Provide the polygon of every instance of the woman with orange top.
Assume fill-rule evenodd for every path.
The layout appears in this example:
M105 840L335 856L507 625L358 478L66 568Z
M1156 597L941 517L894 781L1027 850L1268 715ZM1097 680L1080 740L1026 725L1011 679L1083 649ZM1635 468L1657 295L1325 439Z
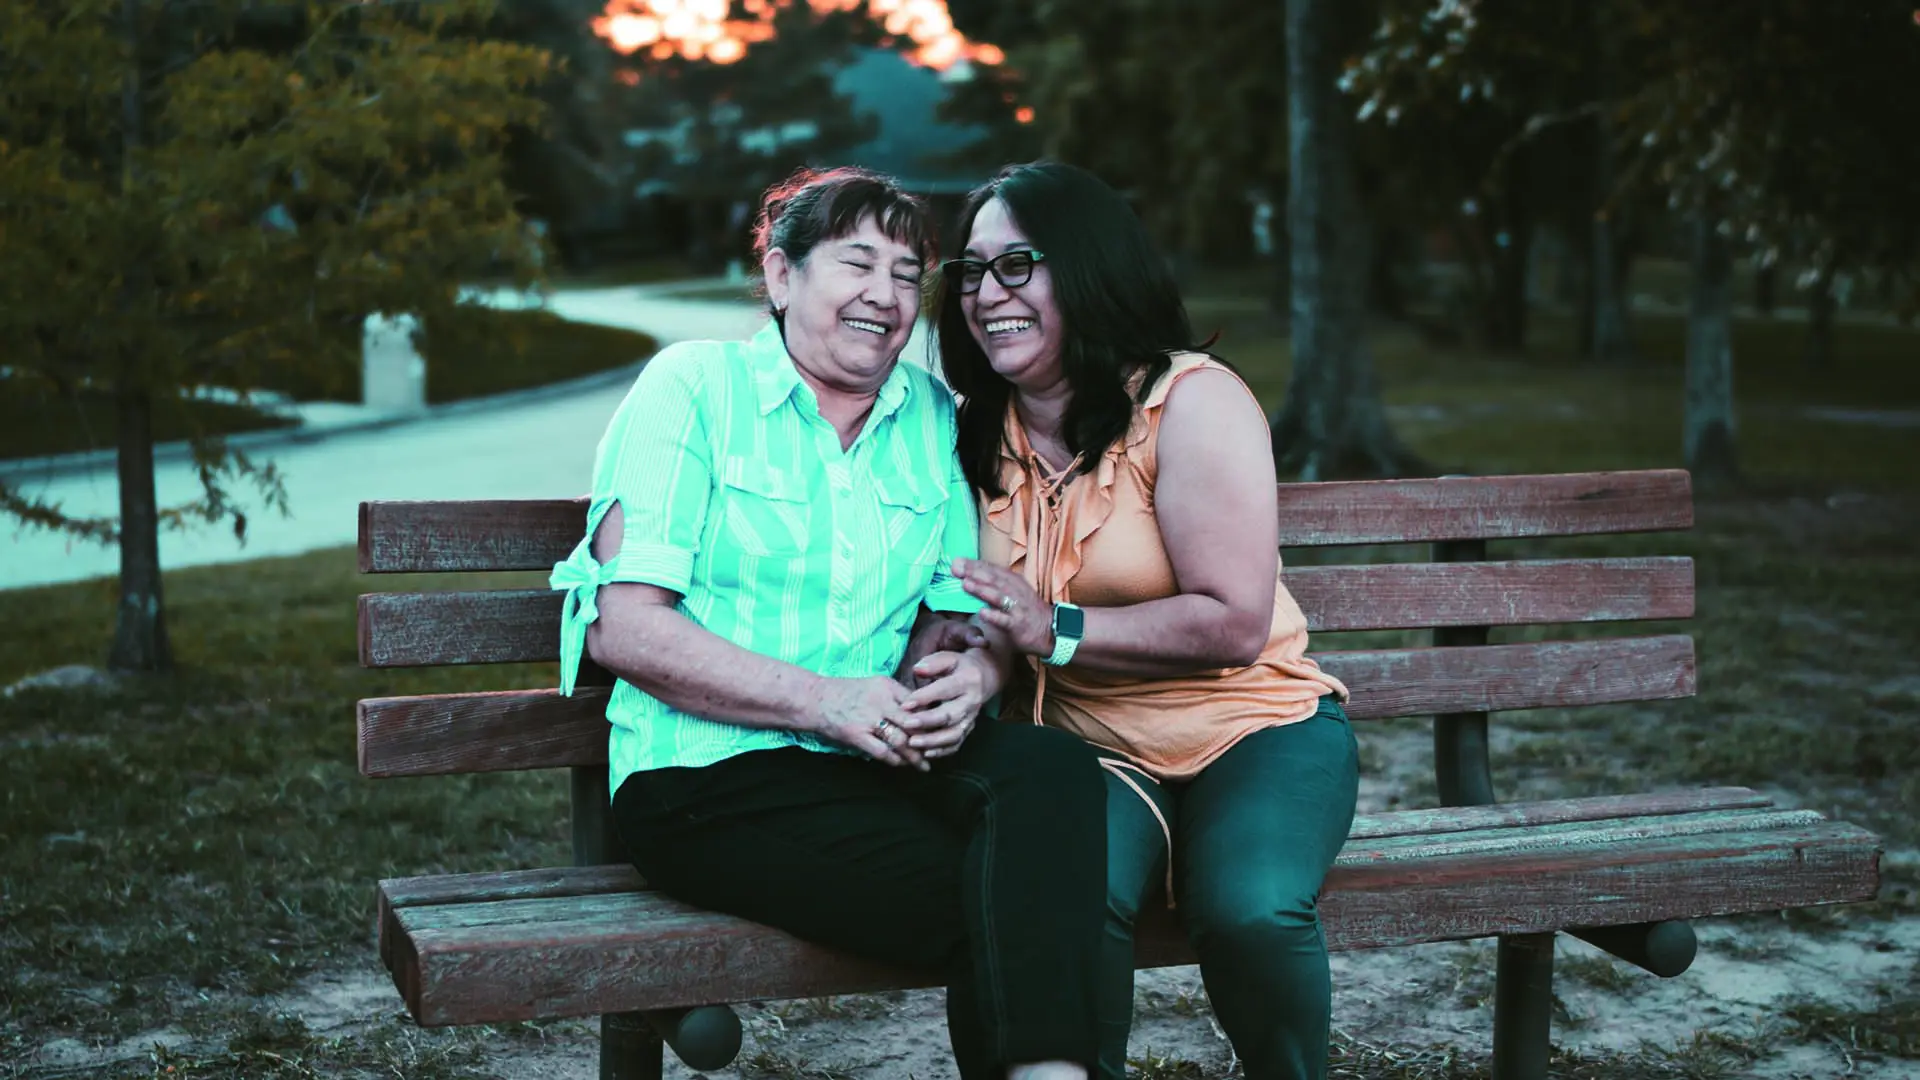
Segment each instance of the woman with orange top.
M1098 746L1109 776L1109 913L1103 971L1101 1076L1124 1077L1132 988L1134 915L1164 889L1183 914L1216 1015L1252 1080L1325 1076L1332 987L1315 898L1350 828L1357 791L1357 747L1342 706L1347 690L1306 656L1305 618L1279 579L1278 518L1269 432L1260 406L1234 371L1196 347L1179 291L1127 202L1095 176L1067 165L1040 163L1010 167L972 196L961 219L962 256L946 263L938 341L947 378L959 398L959 456L982 505L981 559L956 565L965 589L990 606L982 616L1025 654L1024 677L1008 690L1000 717L1065 729Z

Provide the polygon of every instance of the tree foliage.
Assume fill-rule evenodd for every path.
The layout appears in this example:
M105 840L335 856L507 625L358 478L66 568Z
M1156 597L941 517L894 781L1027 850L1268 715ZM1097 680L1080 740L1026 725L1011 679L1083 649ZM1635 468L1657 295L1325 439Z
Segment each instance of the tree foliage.
M1232 258L1248 248L1253 194L1283 206L1291 242L1276 261L1284 284L1275 291L1292 321L1293 361L1286 401L1273 418L1275 460L1283 473L1312 478L1406 474L1427 467L1396 438L1385 416L1366 340L1365 292L1381 171L1369 161L1338 88L1338 73L1364 40L1370 5L1317 0L1251 6L1224 0L1055 0L1031 5L951 0L956 24L964 33L1005 47L1016 106L1029 107L1045 152L1090 168L1126 191L1163 246L1203 260Z
M630 177L619 142L621 122L618 88L613 79L614 55L589 27L603 0L502 0L481 36L524 44L551 54L554 61L538 90L547 119L540 127L515 130L507 148L508 181L521 199L520 211L545 222L560 257L575 266L589 261L592 238L619 226L619 213L630 193Z
M1873 0L1838 6L1805 0L1716 5L1657 0L1606 0L1582 39L1577 22L1542 24L1543 13L1570 7L1449 0L1390 0L1374 45L1347 80L1365 114L1393 122L1518 99L1525 122L1500 151L1511 159L1576 118L1594 117L1623 166L1602 198L1603 207L1650 191L1687 222L1694 291L1689 314L1685 447L1688 464L1710 483L1735 477L1729 278L1736 246L1765 266L1787 255L1815 265L1816 314L1836 265L1866 266L1910 283L1920 256L1920 209L1911 198L1911 180L1920 166L1920 123L1903 104L1920 57L1920 24L1910 3ZM1535 72L1541 59L1592 57L1591 42L1610 63L1585 94L1541 95Z
M647 140L634 149L633 169L653 187L673 192L693 206L693 238L697 261L712 261L721 249L740 242L742 221L732 220L741 205L751 205L766 188L804 164L837 164L854 148L874 135L875 127L834 85L834 70L848 61L857 47L882 43L885 35L863 13L792 4L769 11L770 39L746 48L739 58L725 64L664 49L637 51L618 60L619 74L627 85L623 110L629 128L647 133Z
M949 0L956 25L970 37L1003 46L1017 96L997 109L1030 108L1040 151L1091 169L1131 194L1149 226L1164 244L1202 257L1235 254L1246 246L1249 191L1264 190L1279 202L1287 166L1284 5L1209 0L1056 0L1033 5ZM997 108L993 99L979 102L987 112Z
M1920 248L1920 207L1910 197L1911 179L1920 169L1920 121L1904 103L1920 59L1920 27L1907 0L1873 0L1841 5L1802 0L1716 5L1657 0L1609 0L1601 5L1480 3L1473 0L1390 0L1373 47L1348 80L1364 114L1388 122L1438 122L1454 132L1463 113L1499 108L1524 120L1504 150L1510 154L1580 116L1604 116L1623 163L1611 203L1650 190L1679 213L1707 212L1761 261L1783 256L1875 267L1911 277ZM1605 85L1581 77L1544 96L1538 71L1591 58L1597 41L1611 41L1621 69ZM1588 7L1606 12L1597 28L1563 13Z
M0 339L7 342L8 377L118 402L122 508L120 520L75 518L43 498L0 486L0 507L32 524L122 544L124 628L130 607L160 625L156 527L228 521L243 536L247 518L230 485L250 476L273 505L281 493L274 473L208 438L195 445L203 497L181 507L154 506L149 412L194 387L213 385L250 394L296 372L345 385L357 370L360 326L370 312L412 312L429 327L453 323L461 281L485 270L531 275L534 251L503 177L502 151L512 130L538 125L541 106L529 93L550 71L550 59L537 49L474 37L494 10L483 0L414 4L330 0L277 4L218 0L0 0ZM165 667L167 651L149 627L145 641L115 655L128 666Z

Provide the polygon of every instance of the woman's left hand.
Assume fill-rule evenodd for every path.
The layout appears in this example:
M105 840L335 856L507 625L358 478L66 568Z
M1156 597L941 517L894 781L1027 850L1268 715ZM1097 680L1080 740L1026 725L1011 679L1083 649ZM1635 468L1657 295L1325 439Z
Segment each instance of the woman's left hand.
M924 683L903 701L903 707L918 723L906 745L929 760L955 753L974 728L980 710L998 689L999 678L993 665L977 652L964 653L945 651L928 656L914 665L914 675Z
M1008 569L975 559L955 559L952 571L968 593L988 605L979 615L982 621L1006 634L1015 648L1026 654L1044 657L1050 656L1054 647L1052 624L1053 609L1022 577Z

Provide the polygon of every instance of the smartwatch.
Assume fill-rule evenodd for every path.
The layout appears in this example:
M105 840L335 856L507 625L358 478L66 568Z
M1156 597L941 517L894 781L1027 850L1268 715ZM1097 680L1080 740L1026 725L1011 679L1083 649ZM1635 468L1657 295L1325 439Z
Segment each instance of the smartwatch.
M1053 653L1043 661L1050 666L1063 666L1070 662L1084 634L1084 611L1079 607L1065 601L1054 604L1051 627L1055 642Z

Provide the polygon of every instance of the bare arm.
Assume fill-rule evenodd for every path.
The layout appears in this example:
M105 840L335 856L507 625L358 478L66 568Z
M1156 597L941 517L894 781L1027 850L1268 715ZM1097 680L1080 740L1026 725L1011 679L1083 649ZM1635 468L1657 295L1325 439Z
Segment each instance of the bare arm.
M1175 596L1123 607L1087 608L1085 634L1070 667L1151 678L1247 665L1257 658L1270 634L1277 572L1278 520L1269 430L1258 406L1237 379L1225 372L1201 369L1182 378L1167 397L1159 433L1155 513L1179 590ZM982 618L1007 633L1018 650L1044 657L1052 652L1051 611L1021 579L1004 569L970 562L961 569L969 591L991 605ZM1016 598L1012 613L993 609L1003 595Z
M895 764L920 764L917 753L908 757L873 729L883 720L909 732L920 725L902 705L907 690L889 678L859 679L830 678L741 647L695 624L677 611L678 594L662 587L628 582L600 586L598 619L587 628L587 655L607 670L669 706L692 715L753 727L791 730L815 735ZM617 557L624 528L623 508L616 503L606 514L592 544L595 560L605 563Z

